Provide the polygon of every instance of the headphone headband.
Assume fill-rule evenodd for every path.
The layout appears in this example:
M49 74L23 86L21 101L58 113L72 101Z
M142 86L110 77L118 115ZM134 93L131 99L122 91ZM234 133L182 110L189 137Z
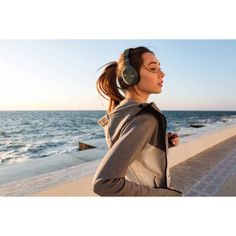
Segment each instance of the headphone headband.
M125 50L124 53L124 59L126 63L127 61L130 65L129 60L129 56L131 48L129 48Z

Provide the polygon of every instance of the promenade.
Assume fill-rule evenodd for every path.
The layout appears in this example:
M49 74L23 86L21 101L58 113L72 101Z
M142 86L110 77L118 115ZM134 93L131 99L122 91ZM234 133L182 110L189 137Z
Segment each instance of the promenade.
M184 162L170 169L172 177L171 185L178 189L182 190L188 196L236 196L236 135L204 151Z
M0 175L0 196L97 196L93 193L91 184L93 175L102 157L106 151L106 146L103 140L96 140L100 147L99 150L93 149L82 151L76 157L57 158L40 161L40 160L30 163L21 163L17 166L2 167ZM236 196L236 135L231 135L230 137L204 150L182 162L173 166L170 170L172 177L171 186L182 191L185 196ZM189 151L185 147L190 148L189 144L187 143L179 147L173 148L171 158L181 158L185 152ZM205 143L205 137L201 137L200 141ZM87 163L88 158L95 158ZM195 147L196 143L192 143L192 147ZM169 161L174 163L175 159ZM221 133L217 136L220 137ZM215 137L213 134L211 137Z
M236 196L236 135L202 152L170 169L172 176L171 186L184 192L185 196ZM35 194L35 196L51 196L55 195L60 196L93 196L97 195L92 192L91 185L92 176L88 176L78 181L75 181L48 189Z

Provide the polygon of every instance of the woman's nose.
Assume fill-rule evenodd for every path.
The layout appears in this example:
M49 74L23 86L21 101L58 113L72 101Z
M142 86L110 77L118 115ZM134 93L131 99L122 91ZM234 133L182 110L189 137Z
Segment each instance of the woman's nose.
M158 78L164 78L165 74L165 73L161 71L158 75Z

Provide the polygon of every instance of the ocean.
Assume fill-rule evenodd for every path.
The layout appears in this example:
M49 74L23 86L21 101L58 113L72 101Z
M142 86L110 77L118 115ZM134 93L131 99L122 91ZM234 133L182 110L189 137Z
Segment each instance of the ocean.
M97 124L97 120L105 114L105 111L99 111L96 110L92 111L0 111L0 165L12 164L29 160L29 159L42 158L54 155L59 155L65 153L78 152L79 141L93 139L104 138L104 130ZM167 132L177 132L182 140L202 132L207 132L222 127L228 127L236 124L236 111L163 111L162 111L166 117L167 121ZM201 124L205 127L197 128L191 127L192 124Z

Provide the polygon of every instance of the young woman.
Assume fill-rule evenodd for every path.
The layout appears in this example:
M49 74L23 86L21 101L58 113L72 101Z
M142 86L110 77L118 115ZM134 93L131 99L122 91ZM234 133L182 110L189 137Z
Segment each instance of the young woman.
M109 149L100 163L93 179L93 191L101 196L182 196L182 192L169 188L170 178L167 162L168 147L178 145L179 141L177 134L166 134L166 119L154 102L147 103L149 95L161 93L163 85L164 74L161 69L159 60L155 57L154 53L145 47L139 47L127 49L122 53L118 62L114 61L107 64L103 72L97 80L97 91L105 98L103 94L109 97L110 102L106 114L98 120L98 124L104 129L107 144ZM124 97L120 92L124 92Z

